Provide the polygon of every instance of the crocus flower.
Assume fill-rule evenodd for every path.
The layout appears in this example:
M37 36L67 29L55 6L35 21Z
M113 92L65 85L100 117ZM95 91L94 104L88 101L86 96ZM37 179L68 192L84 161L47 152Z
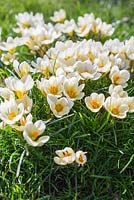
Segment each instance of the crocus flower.
M102 94L92 93L91 95L85 98L85 102L88 109L89 109L93 112L98 112L100 110L104 103L105 98L104 94Z
M2 102L0 105L0 119L7 124L12 125L10 124L15 124L16 122L20 120L24 113L24 107L22 103L18 104L17 103L15 100L16 99L11 98L10 101L5 100L5 102Z
M23 136L25 140L26 140L28 144L35 147L39 146L43 146L50 138L49 136L41 136L40 138L40 136L44 131L46 127L46 126L42 120L40 120L36 121L33 125L33 122L30 122L26 124L24 129Z
M54 157L54 162L59 165L65 165L73 163L75 160L75 153L72 148L68 147L66 147L62 150L57 150L55 153L59 156Z
M69 113L69 112L73 106L74 104L71 100L64 97L62 97L58 99L56 96L52 95L48 95L47 98L47 100L49 104L50 108L55 116L59 118Z
M75 160L78 164L80 166L81 165L82 166L87 162L87 158L85 154L88 152L84 152L80 150L76 152L75 156L76 156Z
M105 102L104 105L105 109L109 112L110 112L110 114L114 117L121 119L125 118L129 109L127 102L123 101L123 99L122 98L108 97Z

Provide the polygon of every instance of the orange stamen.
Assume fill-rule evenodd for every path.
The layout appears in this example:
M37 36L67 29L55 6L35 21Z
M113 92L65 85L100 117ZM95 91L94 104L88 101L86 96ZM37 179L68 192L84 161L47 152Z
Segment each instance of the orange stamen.
M62 104L60 103L55 105L55 109L57 112L61 112L63 109L64 108Z
M14 112L10 112L8 116L9 119L11 120L16 116Z

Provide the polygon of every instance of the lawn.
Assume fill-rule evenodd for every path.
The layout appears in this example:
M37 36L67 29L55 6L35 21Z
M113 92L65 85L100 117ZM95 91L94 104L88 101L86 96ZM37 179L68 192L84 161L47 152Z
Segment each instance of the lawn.
M33 101L32 115L34 121L41 120L47 121L46 126L45 135L50 135L50 140L44 145L40 147L33 147L29 145L22 138L21 134L9 126L0 132L0 199L5 200L134 200L134 113L129 113L125 119L120 119L110 116L106 111L102 110L97 113L92 112L86 108L83 100L76 101L74 106L69 114L59 118L53 116L44 97L42 95L38 88L34 86L30 94ZM117 38L121 40L129 39L134 33L134 4L132 0L113 0L109 1L103 0L49 0L11 0L0 0L0 27L2 27L2 40L5 41L10 36L15 37L16 35L12 29L16 26L15 15L21 12L43 13L45 23L49 22L54 11L63 8L67 14L67 19L73 18L76 20L78 16L93 12L95 17L99 17L108 23L116 23L114 33L111 37L112 39ZM87 153L87 161L82 167L75 163L69 165L61 166L56 164L53 159L55 156L55 151L63 148L70 147L76 151L81 150ZM85 94L86 96L93 92L103 92L107 95L108 93L109 81L105 75L96 82L91 81L85 88ZM0 86L4 88L4 79L11 76L11 67L0 62ZM28 61L31 66L31 61L36 61L36 56L29 54L25 46L20 49L19 61ZM126 90L129 96L134 96L134 73L131 71L131 77L128 83ZM40 74L35 74L33 77L34 81L40 78ZM120 20L120 24L115 22Z

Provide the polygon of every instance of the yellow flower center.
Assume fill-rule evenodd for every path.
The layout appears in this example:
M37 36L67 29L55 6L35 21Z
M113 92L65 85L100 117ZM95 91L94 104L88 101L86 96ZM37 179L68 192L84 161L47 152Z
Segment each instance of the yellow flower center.
M94 33L95 34L99 33L98 32L97 27L96 25L93 25L92 30Z
M50 86L49 91L50 93L56 95L58 92L58 88L55 86Z
M30 23L26 22L23 22L22 25L24 28L29 28L31 26Z
M72 56L67 56L66 58L65 56L65 61L66 61L72 58Z
M49 76L49 72L50 74L48 67L45 68L41 69L40 70L40 71L44 76L48 78Z
M93 53L91 51L88 53L89 59L92 63L93 62L95 58L94 57Z
M71 88L67 90L67 93L70 98L76 98L77 96L77 91L73 88Z
M65 157L73 155L71 154L73 153L69 152L67 150L61 153L63 153L63 156L60 157Z
M113 107L115 108L112 108L111 112L116 115L120 114L119 113L119 108L117 107Z
M14 112L10 112L8 116L8 117L11 121L16 115Z
M12 48L8 50L9 53L14 54L16 52L16 48Z
M40 134L36 131L32 133L32 138L31 136L32 140L35 140L39 135Z
M55 109L57 112L61 112L63 109L64 108L62 104L60 103L59 103L55 105Z
M117 83L118 80L119 82L120 76L119 75L115 75L113 78L113 82L116 83Z
M94 109L95 109L99 107L100 107L100 103L94 100L92 100L91 104Z
M75 32L71 31L67 33L69 34L68 35L71 37L72 37L74 33Z
M87 27L85 24L83 27L82 25L81 31L84 32Z
M24 94L25 93L19 90L14 92L16 93L16 94L19 99L23 98Z
M79 160L82 164L84 161L82 154L79 156Z
M26 120L24 119L20 119L20 122L22 126L25 126L26 122Z

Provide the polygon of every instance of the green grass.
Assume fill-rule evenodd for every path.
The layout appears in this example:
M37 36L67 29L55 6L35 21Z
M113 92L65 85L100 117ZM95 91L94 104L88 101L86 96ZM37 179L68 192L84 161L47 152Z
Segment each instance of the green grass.
M76 103L74 109L78 112L73 112L65 118L61 119L57 119L51 116L52 120L47 123L46 135L52 136L48 143L41 147L36 148L26 145L20 134L15 132L8 127L5 131L1 131L0 136L0 199L5 200L134 200L134 115L132 114L122 121L108 116L103 110L100 114L95 114L86 109L83 101ZM110 23L120 19L126 16L129 17L129 22L120 24L117 28L113 37L117 37L122 40L128 38L134 34L134 16L133 12L134 6L133 1L119 1L116 5L114 1L68 0L70 1L62 0L20 0L0 0L0 25L3 29L2 38L6 38L10 35L13 35L12 28L15 24L15 19L14 17L16 13L25 11L42 12L46 21L48 21L54 10L58 10L60 8L64 8L67 12L68 18L74 18L87 12L92 12L97 16ZM83 167L79 167L75 164L66 166L58 166L52 161L55 154L55 150L65 148L63 147L70 146L76 151L80 149L87 152L88 161ZM34 100L34 104L32 112L35 120L40 119L47 120L48 116L46 103L38 89L34 88L31 95ZM105 80L96 83L92 82L86 89L86 94L106 87ZM130 96L134 96L134 81L133 77L129 82L128 92ZM24 155L21 165L19 176L16 178L16 173L22 152ZM3 77L7 77L9 75L2 70L0 71L1 81L1 86Z

